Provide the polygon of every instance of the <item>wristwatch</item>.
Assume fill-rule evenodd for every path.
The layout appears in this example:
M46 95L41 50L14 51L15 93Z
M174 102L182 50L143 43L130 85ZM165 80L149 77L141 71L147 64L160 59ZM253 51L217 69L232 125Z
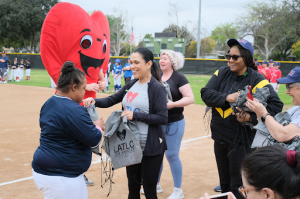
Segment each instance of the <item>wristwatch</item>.
M271 114L269 113L265 113L261 118L262 122L265 123L265 118L269 115Z

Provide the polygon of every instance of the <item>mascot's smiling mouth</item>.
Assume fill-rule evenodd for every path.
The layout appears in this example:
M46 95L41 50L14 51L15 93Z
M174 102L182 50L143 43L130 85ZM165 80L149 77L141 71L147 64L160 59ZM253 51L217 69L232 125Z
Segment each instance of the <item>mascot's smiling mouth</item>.
M90 76L87 71L88 71L89 66L90 67L92 67L96 69L101 67L105 59L98 59L87 56L81 53L81 51L77 52L80 54L80 59L81 65L85 73L90 77Z

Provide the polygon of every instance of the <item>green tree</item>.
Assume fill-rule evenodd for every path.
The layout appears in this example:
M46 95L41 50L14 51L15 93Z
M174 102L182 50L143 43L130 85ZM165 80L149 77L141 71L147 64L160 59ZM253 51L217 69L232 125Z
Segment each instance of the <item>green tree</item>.
M213 51L216 44L215 40L210 37L206 37L201 39L200 52L200 56L203 57L204 57L204 55L211 53Z
M197 41L195 40L196 41L192 41L189 46L188 49L190 56L195 57L196 57L197 49Z
M128 42L122 45L124 45L124 49L123 47L120 53L121 56L130 56L130 43ZM132 44L132 52L134 52L138 47L134 44Z
M147 33L144 37L145 38L153 38L152 34Z
M227 23L223 24L219 24L211 33L211 38L215 40L217 45L218 49L222 51L226 51L228 48L227 41L232 38L237 38L239 37L238 32L238 27L233 24L235 23Z
M6 44L14 44L14 40L16 40L15 43L19 43L18 39L23 43L23 47L29 52L39 52L39 47L40 33L43 22L46 16L49 11L59 0L1 0L0 5L0 38L5 38L13 42L9 42Z
M300 41L296 42L292 47L292 51L291 54L297 57L298 58L300 58Z
M186 43L185 46L189 46L191 42L195 40L195 38L191 32L190 33L186 26L178 26L175 24L170 24L169 26L165 28L162 32L172 32L176 33L176 38L185 38Z
M129 42L130 35L126 30L127 19L127 15L126 11L125 13L115 8L113 12L117 15L106 15L108 19L110 30L110 38L111 42L110 45L111 51L109 51L115 55L115 56L119 56L121 52L121 51L125 46L126 43Z
M290 19L290 8L284 4L278 4L271 1L267 1L263 2L253 2L245 6L245 10L244 15L237 18L237 23L240 27L239 31L243 34L242 38L248 35L254 36L254 47L258 49L265 59L269 59L269 57L274 49L284 41L287 37L295 34L295 29L293 24L295 21Z

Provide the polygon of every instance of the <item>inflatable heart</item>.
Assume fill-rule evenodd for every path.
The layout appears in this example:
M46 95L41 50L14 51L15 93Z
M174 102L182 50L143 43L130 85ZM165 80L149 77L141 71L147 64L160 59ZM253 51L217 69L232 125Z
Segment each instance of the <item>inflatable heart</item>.
M67 61L72 61L75 65L75 67L86 73L87 84L97 83L100 69L102 68L104 74L106 73L108 65L110 51L110 39L109 24L106 16L100 11L95 12L90 16L87 12L77 5L64 2L62 2L55 5L48 13L43 24L40 41L41 55L43 63L49 74L57 85L62 65ZM86 91L84 98L91 97L96 97L96 93L91 91Z

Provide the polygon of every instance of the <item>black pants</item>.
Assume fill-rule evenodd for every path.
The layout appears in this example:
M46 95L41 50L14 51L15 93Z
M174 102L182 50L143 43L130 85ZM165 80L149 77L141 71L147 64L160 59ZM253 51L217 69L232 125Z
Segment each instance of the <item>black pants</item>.
M141 184L142 182L146 199L157 199L156 187L159 175L160 168L162 163L164 154L162 154L158 156L144 156L141 163L139 164L128 166L126 167L126 171L128 180L128 184L129 192L128 199L140 199L140 194Z
M242 162L245 158L247 154L251 152L251 149L246 147L237 147L236 149L229 152L229 146L224 145L219 143L215 141L214 144L214 151L218 169L221 188L223 193L230 191L234 194L237 199L243 199L243 198L239 193L238 188L242 185L242 181L241 174L240 170Z
M126 85L131 79L131 77L127 77L125 78L124 79Z

